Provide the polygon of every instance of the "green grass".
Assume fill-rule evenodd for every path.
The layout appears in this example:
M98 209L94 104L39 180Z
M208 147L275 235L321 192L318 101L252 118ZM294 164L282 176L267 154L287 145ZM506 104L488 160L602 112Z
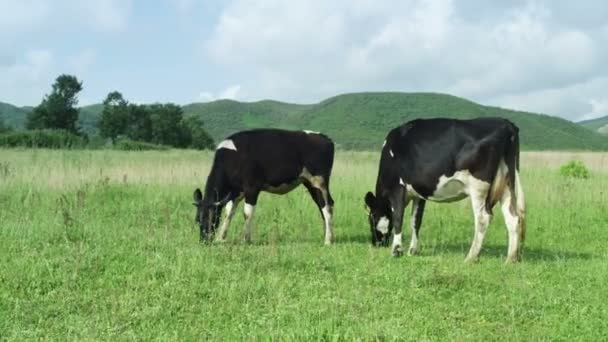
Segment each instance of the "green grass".
M220 141L227 136L237 131L254 128L269 127L292 129L308 129L322 132L330 136L342 150L376 150L381 144L389 130L407 121L418 118L443 117L466 119L478 117L497 116L508 118L520 126L520 140L523 149L534 150L608 150L608 138L570 121L547 115L517 111L481 105L465 99L445 94L429 93L411 93L380 92L338 95L315 104L293 104L268 100L248 103L229 100L222 100L206 103L193 103L183 107L185 114L198 116L205 122L205 127L216 141ZM79 124L86 133L96 134L96 122L103 108L100 104L82 107L80 113ZM19 121L19 114L12 112L6 115L8 123ZM21 122L25 119L25 114L21 114Z
M477 265L463 264L473 233L470 203L428 204L421 232L421 256L392 259L389 249L370 247L362 196L374 186L378 153L338 152L332 180L337 244L324 248L322 221L307 192L300 188L285 196L263 194L256 209L253 244L241 243L243 215L235 215L227 244L200 245L191 200L193 188L202 186L210 165L211 153L190 151L136 152L102 151L0 150L0 338L10 340L52 339L57 340L226 340L280 337L284 339L523 340L604 340L608 337L608 253L606 247L608 231L608 169L604 154L525 154L522 159L522 180L527 201L528 230L523 263L505 266L506 232L498 207ZM591 169L590 180L565 180L558 175L561 162L573 158L583 160Z

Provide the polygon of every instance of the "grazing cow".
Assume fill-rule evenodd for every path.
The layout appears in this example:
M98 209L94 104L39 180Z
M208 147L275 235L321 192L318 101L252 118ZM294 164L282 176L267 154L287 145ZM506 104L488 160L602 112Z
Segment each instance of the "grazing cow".
M483 118L468 120L440 119L412 120L390 131L383 146L376 185L375 194L368 192L364 198L369 211L369 220L373 245L387 245L390 232L394 228L392 254L399 257L402 253L402 227L404 211L409 202L413 202L411 225L411 240L408 254L413 255L418 251L418 236L426 201L451 202L470 197L474 214L475 228L474 238L466 260L470 262L477 260L487 228L491 220L493 207L499 200L508 232L508 249L507 262L517 261L525 235L525 205L519 177L519 138L517 126L507 120L499 118Z
M226 214L216 240L221 241L225 240L229 224L240 201L245 198L244 212L245 220L244 237L247 242L251 240L252 221L255 207L261 191L279 194L285 194L301 184L305 185L318 207L324 220L325 244L330 245L333 239L332 224L333 201L329 189L329 182L334 156L334 143L326 136L314 131L291 131L275 129L256 129L233 134L217 146L213 163L205 188L204 194L197 188L194 193L194 204L197 208L196 221L199 225L201 241L207 240L214 235L223 208L226 207Z

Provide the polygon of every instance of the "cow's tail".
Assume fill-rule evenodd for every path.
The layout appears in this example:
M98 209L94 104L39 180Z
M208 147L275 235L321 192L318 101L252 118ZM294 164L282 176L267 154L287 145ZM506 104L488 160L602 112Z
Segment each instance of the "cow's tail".
M520 157L519 138L519 130L514 124L510 124L508 127L509 132L505 152L505 163L507 167L507 181L511 197L510 210L513 215L519 218L519 230L522 243L525 239L526 232L525 215L525 201L519 174L519 161Z

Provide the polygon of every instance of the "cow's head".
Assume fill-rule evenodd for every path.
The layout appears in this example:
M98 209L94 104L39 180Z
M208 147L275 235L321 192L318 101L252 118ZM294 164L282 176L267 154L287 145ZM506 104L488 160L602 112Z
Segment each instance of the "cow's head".
M200 241L208 241L212 239L220 220L221 210L228 201L230 197L230 193L227 194L224 199L220 200L217 198L211 199L210 196L203 197L201 190L197 188L194 192L193 198L194 202L193 204L196 208L195 222L200 226ZM214 197L217 197L217 191Z
M372 244L378 246L387 246L389 241L389 237L392 230L392 214L389 201L385 198L378 196L377 198L372 192L368 192L365 197L365 203L369 213L368 218L370 226Z

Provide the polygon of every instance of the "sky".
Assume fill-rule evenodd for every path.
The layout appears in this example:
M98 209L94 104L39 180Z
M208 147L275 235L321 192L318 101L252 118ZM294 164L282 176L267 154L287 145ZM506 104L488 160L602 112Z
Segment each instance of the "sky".
M269 99L298 103L314 103L342 93L369 91L438 92L464 97L482 104L554 115L574 121L608 115L608 1L570 0L535 1L435 0L222 0L0 0L0 101L20 105L37 105L49 90L53 80L62 73L74 74L84 82L79 104L84 105L101 102L110 91L119 90L129 101L138 103L169 102L184 104L225 98L246 101Z

